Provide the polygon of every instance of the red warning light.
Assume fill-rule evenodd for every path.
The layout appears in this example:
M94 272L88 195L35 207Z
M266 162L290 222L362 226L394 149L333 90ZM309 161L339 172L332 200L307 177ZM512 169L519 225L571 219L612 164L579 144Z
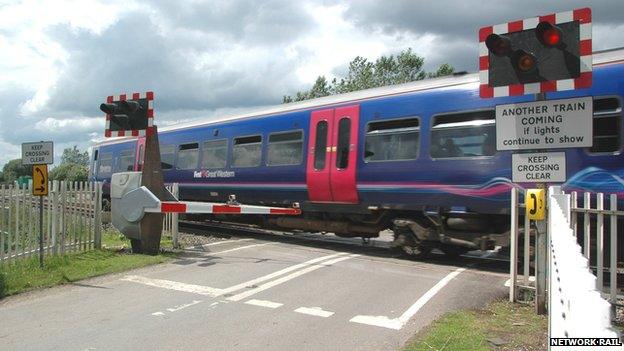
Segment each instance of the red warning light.
M537 27L535 32L538 39L543 45L551 47L556 47L560 45L562 40L562 32L560 28L548 22L544 21L539 23Z

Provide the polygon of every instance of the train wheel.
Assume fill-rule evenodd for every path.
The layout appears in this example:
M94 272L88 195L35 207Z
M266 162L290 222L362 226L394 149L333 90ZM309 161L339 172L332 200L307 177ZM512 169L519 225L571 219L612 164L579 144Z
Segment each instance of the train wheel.
M405 226L394 225L393 228L394 235L394 239L393 246L397 249L401 250L405 254L413 258L424 258L431 252L431 247L423 244L418 240L417 240L409 227Z

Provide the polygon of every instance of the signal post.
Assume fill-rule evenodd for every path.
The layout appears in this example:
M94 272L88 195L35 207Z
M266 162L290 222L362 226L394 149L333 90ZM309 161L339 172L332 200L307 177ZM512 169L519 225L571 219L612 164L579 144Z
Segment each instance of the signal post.
M545 188L547 183L564 183L566 179L565 152L546 152L546 149L592 146L592 125L593 109L591 97L560 100L546 100L546 93L559 91L590 88L592 83L592 62L591 11L588 7L569 11L545 15L481 28L479 34L480 98L490 98L534 94L535 102L501 105L496 106L497 150L527 150L513 155L512 169L514 182L534 184L538 189L529 189L525 196L526 218L534 220L537 228L536 249L536 273L535 300L536 312L546 314L546 297L547 237L545 222ZM516 263L512 256L510 269L515 272ZM517 238L511 238L512 246Z

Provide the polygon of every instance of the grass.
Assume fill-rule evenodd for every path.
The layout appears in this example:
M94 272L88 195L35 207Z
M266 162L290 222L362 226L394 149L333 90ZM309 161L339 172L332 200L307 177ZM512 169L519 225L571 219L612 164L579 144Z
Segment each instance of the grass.
M547 339L547 317L536 315L532 306L515 304L504 301L491 303L485 310L466 310L454 312L445 315L416 336L404 349L404 351L458 351L503 350L545 350ZM504 344L497 346L488 340L500 339Z
M112 227L108 227L102 231L102 246L105 248L115 248L113 249L129 248L131 247L130 240L118 231ZM163 234L161 238L161 248L169 249L173 248L173 243L171 235Z
M105 274L114 273L145 266L164 262L176 256L168 253L154 256L135 254L130 254L120 251L103 249L85 252L68 254L60 256L52 256L45 258L44 269L40 269L37 257L20 260L0 266L0 298L34 289L55 286Z

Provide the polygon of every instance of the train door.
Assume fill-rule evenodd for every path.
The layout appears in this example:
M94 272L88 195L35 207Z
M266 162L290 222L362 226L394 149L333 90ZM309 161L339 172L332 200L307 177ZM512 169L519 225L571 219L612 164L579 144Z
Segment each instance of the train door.
M307 163L307 183L310 201L322 202L358 203L358 198L356 184L357 148L358 139L359 105L315 111L311 115Z
M135 154L135 163L134 167L135 171L142 171L142 168L144 160L145 148L145 144L146 140L145 137L139 137L137 140Z

